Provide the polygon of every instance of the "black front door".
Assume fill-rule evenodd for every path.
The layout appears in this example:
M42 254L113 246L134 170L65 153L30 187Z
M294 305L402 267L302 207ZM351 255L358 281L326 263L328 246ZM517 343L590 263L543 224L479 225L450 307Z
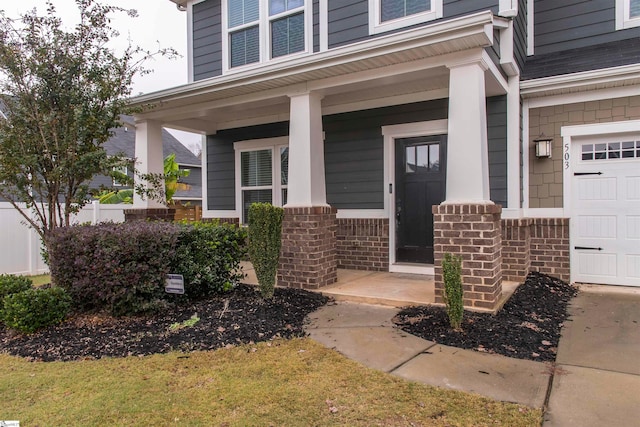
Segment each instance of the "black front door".
M396 262L403 262L432 264L434 260L433 243L433 221L432 206L440 204L444 199L445 195L446 135L395 139L396 219Z

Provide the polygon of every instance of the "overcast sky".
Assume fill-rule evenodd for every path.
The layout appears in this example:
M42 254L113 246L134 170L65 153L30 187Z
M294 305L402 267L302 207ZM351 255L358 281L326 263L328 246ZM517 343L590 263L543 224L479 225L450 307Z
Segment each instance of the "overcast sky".
M172 60L161 58L148 62L145 66L155 72L144 76L138 76L134 81L133 94L147 93L187 83L187 46L186 13L179 11L174 3L168 0L100 0L100 3L138 10L138 18L132 18L124 13L119 13L112 15L112 26L121 33L119 40L114 41L114 46L125 46L129 37L133 44L153 51L159 47L164 48L172 47L183 57ZM37 8L41 15L46 12L46 5L45 0L26 0L12 1L2 0L0 7L9 17L17 18L26 11ZM78 20L78 11L74 0L52 0L58 14L70 29ZM182 132L172 131L188 148L193 148L194 143L200 144L200 137Z

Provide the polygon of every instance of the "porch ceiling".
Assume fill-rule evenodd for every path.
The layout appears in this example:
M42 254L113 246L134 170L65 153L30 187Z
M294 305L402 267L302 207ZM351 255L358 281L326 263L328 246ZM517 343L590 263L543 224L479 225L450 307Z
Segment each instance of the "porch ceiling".
M133 98L132 105L148 107L144 112L136 115L137 120L152 119L161 121L164 126L210 134L220 129L277 121L288 120L289 110L289 95L310 91L318 91L324 95L323 114L448 97L449 65L473 59L487 60L484 48L493 44L493 16L489 11L381 37L347 46L249 70L244 70L170 89ZM504 92L504 83L499 72L490 66L486 73L486 91L488 96Z

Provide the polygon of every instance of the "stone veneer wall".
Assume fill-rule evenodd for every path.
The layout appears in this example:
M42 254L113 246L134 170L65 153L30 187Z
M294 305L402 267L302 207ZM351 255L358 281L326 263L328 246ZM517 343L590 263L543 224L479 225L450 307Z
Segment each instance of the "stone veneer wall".
M336 232L337 226L336 209L329 207L309 207L307 208L285 208L282 231L282 246L277 280L279 286L295 288L316 289L337 282Z
M451 253L462 257L462 279L464 291L463 301L466 308L481 310L496 310L501 299L502 263L501 252L502 244L501 221L500 217L502 209L500 205L488 204L477 205L469 204L445 204L433 206L434 220L435 303L444 303L444 286L442 272L442 260L445 253Z
M357 270L380 271L388 271L389 265L389 219L337 219L337 234L336 238L338 267Z

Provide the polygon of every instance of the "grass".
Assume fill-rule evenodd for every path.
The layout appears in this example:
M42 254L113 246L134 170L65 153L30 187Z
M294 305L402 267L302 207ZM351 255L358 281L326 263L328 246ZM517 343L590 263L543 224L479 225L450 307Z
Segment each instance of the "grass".
M51 276L48 274L43 274L39 275L27 276L33 281L33 286L38 287L47 284L51 283Z
M313 426L540 426L542 412L514 404L498 402L475 395L408 382L393 376L366 368L308 339L296 339L220 350L212 352L176 353L139 358L89 360L61 363L28 362L22 359L0 354L0 419L20 420L21 425L50 425L83 426L128 425L250 426L254 425Z

